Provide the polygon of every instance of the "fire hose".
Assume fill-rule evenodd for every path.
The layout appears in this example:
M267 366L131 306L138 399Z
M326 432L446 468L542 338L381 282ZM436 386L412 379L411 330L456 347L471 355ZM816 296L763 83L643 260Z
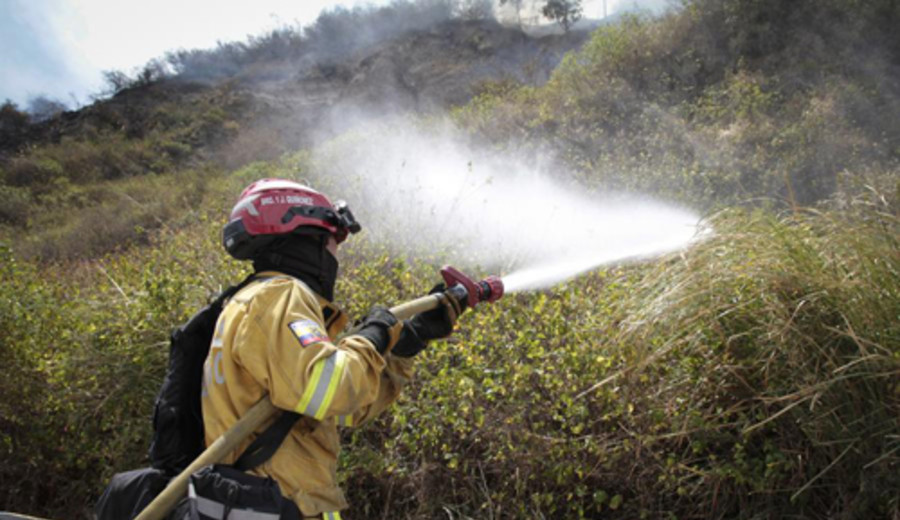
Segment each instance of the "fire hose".
M208 465L217 463L234 450L279 410L271 402L268 397L264 397L247 411L233 426L212 443L187 467L169 482L165 489L137 516L135 520L162 520L186 493L190 476L195 472ZM447 288L443 293L461 302L465 301L470 309L482 302L494 303L503 295L504 289L502 281L498 276L490 276L480 281L476 282L453 267L445 266L440 271ZM392 307L390 310L398 320L408 319L417 314L437 308L440 303L440 294L432 294Z

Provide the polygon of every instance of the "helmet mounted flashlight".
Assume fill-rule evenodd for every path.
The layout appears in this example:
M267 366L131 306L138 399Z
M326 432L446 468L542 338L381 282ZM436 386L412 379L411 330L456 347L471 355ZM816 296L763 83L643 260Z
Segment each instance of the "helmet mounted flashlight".
M337 215L337 219L340 226L348 230L350 234L355 234L361 231L361 226L354 216L345 200L338 200L334 205Z

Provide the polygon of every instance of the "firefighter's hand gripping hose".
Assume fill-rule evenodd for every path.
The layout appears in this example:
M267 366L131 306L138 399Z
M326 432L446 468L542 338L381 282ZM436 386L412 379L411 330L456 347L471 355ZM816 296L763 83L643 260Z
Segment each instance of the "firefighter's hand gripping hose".
M358 326L356 334L364 337L369 340L380 354L384 354L394 348L397 343L398 338L402 338L401 332L402 324L389 309L381 306L375 306L370 311L368 315L362 319Z
M462 301L445 293L446 289L445 284L437 284L428 294L437 295L439 302L437 308L417 314L410 319L404 321L403 329L398 342L390 353L402 357L410 357L414 356L426 348L428 341L445 338L451 335L458 318L467 307L467 301Z

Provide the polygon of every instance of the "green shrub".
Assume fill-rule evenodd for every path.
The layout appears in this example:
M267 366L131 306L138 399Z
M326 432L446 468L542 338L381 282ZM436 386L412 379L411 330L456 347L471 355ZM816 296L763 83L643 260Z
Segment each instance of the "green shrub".
M634 348L633 368L625 369L620 384L634 387L635 416L623 425L663 461L674 461L657 477L662 486L657 493L675 498L676 509L710 517L754 517L785 516L787 511L806 517L887 518L898 510L898 477L890 467L897 462L897 444L892 432L900 430L900 400L896 377L900 364L898 252L898 220L878 204L845 212L808 213L780 219L763 214L723 213L711 221L715 234L681 258L662 265L639 285L625 308L629 315L619 341Z
M19 254L24 258L38 258L48 262L102 257L111 251L122 250L136 244L147 244L155 230L171 230L186 225L197 213L207 191L207 180L218 172L210 167L171 174L95 183L88 186L74 185L62 177L47 186L38 196L18 207L13 214L20 222L27 217L27 229L13 230L12 235L17 237ZM33 208L53 208L53 211L38 211Z
M3 203L0 207L0 224L9 224L21 226L27 223L31 204L31 196L27 189L0 184L0 199Z
M63 168L55 159L44 157L15 157L7 165L5 169L4 182L12 186L27 186L32 184L39 185L46 184L63 175Z
M78 487L77 480L66 482L75 475L62 472L66 460L81 455L69 450L60 419L60 410L68 401L69 396L55 388L53 370L71 337L70 326L76 324L72 314L74 304L55 293L52 282L31 265L18 261L8 247L4 245L0 247L0 276L4 289L0 295L0 358L5 369L0 388L3 398L0 407L0 441L4 462L0 470L0 502L9 507L35 511L41 509L54 500L64 503L73 500L69 490Z
M240 269L216 248L217 240L207 233L207 222L200 218L191 232L164 233L147 248L88 263L71 262L39 269L16 259L4 248L2 276L7 300L0 309L3 348L0 354L11 375L3 384L2 444L5 463L0 471L0 501L7 510L38 511L53 517L85 516L113 472L146 465L153 400L165 369L169 332L226 283L240 278Z

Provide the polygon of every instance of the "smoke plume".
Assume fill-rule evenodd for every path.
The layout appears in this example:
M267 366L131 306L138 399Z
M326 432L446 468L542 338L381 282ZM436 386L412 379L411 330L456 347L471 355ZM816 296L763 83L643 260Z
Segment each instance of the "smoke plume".
M469 145L457 135L449 124L416 125L396 119L360 122L355 132L323 146L316 160L326 177L342 180L331 189L348 199L366 230L367 238L411 257L435 257L469 267L477 266L506 274L524 269L506 282L513 290L546 286L602 264L654 255L682 247L695 236L698 217L685 209L633 195L591 192L573 182L561 181L558 163L551 155L529 165L517 157Z

